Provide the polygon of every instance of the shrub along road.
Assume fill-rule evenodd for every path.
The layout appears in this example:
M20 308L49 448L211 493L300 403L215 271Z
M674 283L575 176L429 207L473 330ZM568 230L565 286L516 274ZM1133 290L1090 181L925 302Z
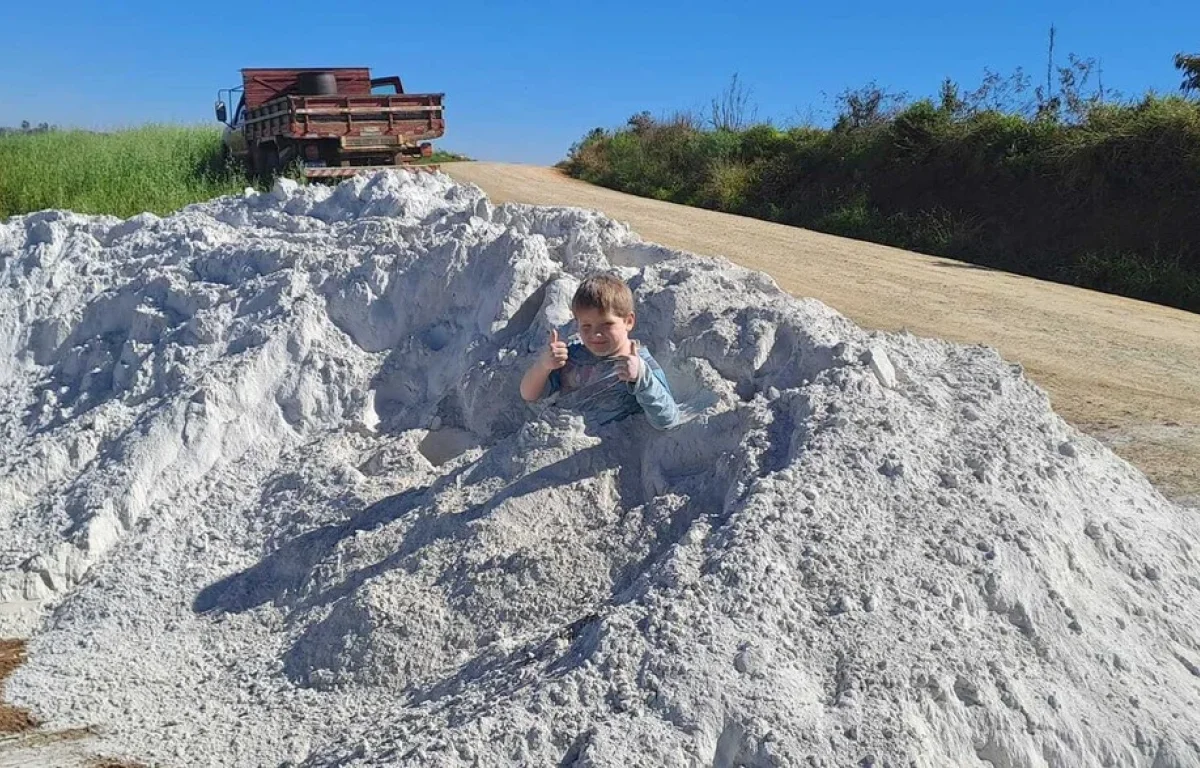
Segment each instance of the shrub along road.
M644 239L700 254L718 256L770 274L782 288L797 296L818 298L864 327L887 330L906 329L915 334L996 347L1006 359L1022 364L1030 378L1049 393L1055 411L1081 429L1097 437L1138 467L1170 497L1200 504L1200 315L1134 300L992 270L968 264L743 217L636 197L574 180L555 169L533 166L467 162L444 165L442 169L458 180L478 184L492 200L595 208L627 224Z

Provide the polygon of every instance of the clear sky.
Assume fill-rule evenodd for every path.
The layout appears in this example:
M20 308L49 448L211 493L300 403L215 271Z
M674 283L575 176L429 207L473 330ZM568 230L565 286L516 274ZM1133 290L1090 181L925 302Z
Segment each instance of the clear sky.
M239 84L240 67L370 66L375 75L399 74L408 90L446 93L447 134L437 146L481 159L537 163L555 163L590 127L615 127L643 108L657 114L705 107L736 71L749 89L760 116L784 122L806 116L826 117L835 93L870 82L916 95L933 95L944 76L975 87L987 66L1006 74L1019 65L1035 78L1045 76L1047 28L1055 23L1061 63L1070 51L1102 60L1104 85L1131 94L1174 91L1180 81L1170 62L1175 52L1200 50L1200 5L1193 1L1111 2L1104 0L1013 1L1007 3L876 0L852 2L732 2L726 0L505 3L468 0L415 3L296 0L266 4L212 0L178 3L138 0L120 3L62 1L8 3L2 13L5 43L0 49L0 126L27 121L101 129L155 122L212 123L216 89Z

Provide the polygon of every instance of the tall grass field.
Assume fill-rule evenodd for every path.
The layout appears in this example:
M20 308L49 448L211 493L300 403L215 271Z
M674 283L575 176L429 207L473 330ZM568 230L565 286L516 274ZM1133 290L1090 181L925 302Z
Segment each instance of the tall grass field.
M107 133L76 131L0 134L0 218L47 209L65 209L88 214L108 214L124 218L148 211L162 216L189 204L243 191L246 186L260 186L238 169L222 162L220 129L171 125L153 125ZM432 157L422 160L422 164L454 162L468 157L439 150Z
M0 135L0 218L51 208L72 210L81 213L114 215L125 218L146 211L163 215L195 202L242 191L248 182L244 176L223 167L220 161L221 133L214 128L178 126L149 126L114 132L57 131Z

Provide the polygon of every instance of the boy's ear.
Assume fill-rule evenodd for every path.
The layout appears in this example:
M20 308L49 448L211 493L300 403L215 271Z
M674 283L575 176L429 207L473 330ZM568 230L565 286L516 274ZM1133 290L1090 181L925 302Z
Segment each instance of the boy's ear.
M632 330L635 325L635 313L631 312L625 317L625 322L628 329Z

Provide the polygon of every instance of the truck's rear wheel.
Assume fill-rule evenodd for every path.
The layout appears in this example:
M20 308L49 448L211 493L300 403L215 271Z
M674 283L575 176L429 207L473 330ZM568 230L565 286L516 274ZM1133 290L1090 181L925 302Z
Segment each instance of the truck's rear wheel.
M280 165L278 150L274 145L264 145L259 147L256 153L255 170L258 177L264 184L271 184L279 173Z

